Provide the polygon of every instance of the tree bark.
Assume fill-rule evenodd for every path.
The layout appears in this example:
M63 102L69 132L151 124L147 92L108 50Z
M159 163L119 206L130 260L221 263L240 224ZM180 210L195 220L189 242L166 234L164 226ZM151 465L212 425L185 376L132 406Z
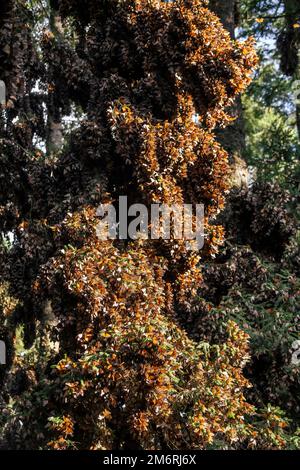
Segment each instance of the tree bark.
M296 108L296 124L299 138L300 140L300 29L298 26L300 23L300 4L294 0L284 0L285 29L280 34L277 41L277 45L281 56L281 69L284 74L293 78L296 88L295 104Z
M210 7L217 15L221 20L225 28L230 32L232 39L235 39L236 16L237 0L210 0Z
M48 129L46 146L48 154L54 153L58 151L62 148L63 142L63 136L61 118L59 111L55 105L55 89L53 94L49 96L48 111L48 120L47 127ZM62 36L63 32L62 24L61 19L55 10L52 7L49 22L51 32L57 37Z
M246 147L246 142L243 115L242 101L240 97L238 97L230 110L231 115L236 118L233 124L224 129L217 130L216 134L219 141L229 154L229 159L232 169L232 184L235 186L248 186L249 172L248 174L247 165L243 158ZM239 0L210 0L210 7L213 12L217 14L224 26L229 32L232 39L235 39L235 30L238 25L239 17Z

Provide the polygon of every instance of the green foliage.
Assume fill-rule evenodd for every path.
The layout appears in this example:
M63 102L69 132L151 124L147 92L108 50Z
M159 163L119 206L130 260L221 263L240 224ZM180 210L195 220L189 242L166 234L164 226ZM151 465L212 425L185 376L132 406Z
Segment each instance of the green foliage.
M245 156L247 163L255 169L255 174L258 181L267 182L278 182L281 186L290 190L296 195L300 181L300 147L295 118L295 93L293 80L284 76L279 70L278 63L262 59L261 65L247 93L243 98L246 139L246 149Z
M299 190L300 172L299 159L300 155L299 138L299 130L296 125L296 98L299 87L296 70L298 33L299 7L296 2L291 1L281 2L274 2L270 0L241 0L241 36L251 34L257 39L260 56L260 66L244 100L247 146L245 157L248 163L254 167L259 181L276 181L284 187L290 189L296 196Z
M274 351L283 351L288 354L294 340L300 338L299 334L298 315L300 304L300 279L294 274L287 270L282 270L278 272L278 266L274 264L261 261L259 261L261 269L265 271L265 278L258 288L255 292L245 286L233 286L218 308L225 312L228 316L236 321L250 336L253 356L267 355L274 356Z

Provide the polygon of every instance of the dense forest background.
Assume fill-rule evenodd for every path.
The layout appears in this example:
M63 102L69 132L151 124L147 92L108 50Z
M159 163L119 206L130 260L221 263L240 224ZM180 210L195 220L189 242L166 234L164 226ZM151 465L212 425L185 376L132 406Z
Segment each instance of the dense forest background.
M7 85L7 101L0 116L0 336L7 344L7 365L0 365L0 448L103 449L300 449L300 366L295 358L300 324L299 235L300 137L300 5L298 0L227 0L162 2L126 1L9 0L0 4L0 78ZM162 197L166 202L205 202L207 241L199 259L186 252L183 246L135 243L101 244L94 236L96 206L124 194L147 204ZM192 170L193 154L202 162ZM256 58L250 36L255 38Z

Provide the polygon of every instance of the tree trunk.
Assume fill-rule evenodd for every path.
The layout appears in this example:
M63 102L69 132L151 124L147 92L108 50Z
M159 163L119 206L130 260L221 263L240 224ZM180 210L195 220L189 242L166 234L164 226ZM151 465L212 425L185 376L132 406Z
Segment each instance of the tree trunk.
M63 142L63 136L61 118L59 111L55 105L55 90L49 97L48 110L48 120L47 127L48 129L46 146L48 154L54 153L58 151L62 148ZM62 36L63 30L61 20L56 11L52 8L50 15L50 29L53 34L57 37Z
M297 26L300 22L300 4L294 0L284 0L284 4L285 24L286 22L285 30L280 35L278 39L278 47L281 54L281 69L283 73L293 78L296 84L296 98L295 102L296 108L296 122L299 138L300 140L300 30Z
M230 32L232 39L236 38L235 37L236 17L236 13L237 1L235 0L211 0L210 5L211 9L216 13L221 20L225 28Z
M230 110L231 115L236 118L233 124L224 129L217 130L216 133L219 141L229 154L229 159L232 169L232 184L235 186L248 186L249 173L248 172L247 165L243 158L246 146L242 102L240 97L238 97ZM239 0L210 0L210 6L212 11L214 11L221 20L224 26L229 32L232 39L235 39L235 28L237 27L239 19Z

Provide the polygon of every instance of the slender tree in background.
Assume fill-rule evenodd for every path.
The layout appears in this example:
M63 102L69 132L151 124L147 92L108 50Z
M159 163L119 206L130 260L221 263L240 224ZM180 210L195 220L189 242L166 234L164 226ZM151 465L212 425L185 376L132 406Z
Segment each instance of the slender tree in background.
M223 227L213 225L213 219L223 207L228 186L228 156L214 137L214 128L232 122L225 110L250 82L250 76L257 61L251 41L242 43L232 40L217 17L207 9L206 2L198 0L179 0L175 2L105 0L101 1L51 0L50 5L38 2L7 2L0 24L1 61L0 76L7 84L7 105L1 117L1 155L0 231L14 234L13 245L1 247L1 331L9 347L9 367L2 376L1 408L2 446L12 448L164 449L197 448L280 448L286 445L284 429L287 424L273 409L261 414L245 400L244 392L250 385L242 373L248 358L248 337L232 320L224 322L218 345L203 343L193 337L186 326L199 301L198 292L202 282L202 264L211 262L223 240ZM100 240L96 235L97 209L100 203L115 203L120 195L127 195L130 203L205 204L206 247L199 253L187 250L185 241ZM70 132L62 125L65 116L76 120Z
M278 46L281 52L281 70L287 75L292 77L297 82L296 89L296 121L299 139L300 141L300 4L292 0L284 0L284 12L285 26L284 30L280 35L278 39Z
M300 168L299 163L300 145L295 116L299 114L298 108L299 104L296 98L299 88L297 80L297 63L298 65L300 20L298 2L293 1L289 2L269 0L240 0L240 22L239 35L247 37L252 34L257 40L260 59L260 66L255 75L255 79L243 99L245 126L247 141L245 156L248 164L255 167L257 177L259 181L277 182L298 198Z
M261 46L263 59L267 58L277 65L278 61L281 70L287 77L291 77L290 83L294 83L295 91L300 89L296 83L299 79L300 29L300 9L299 2L292 0L282 0L275 2L272 0L241 0L241 10L242 24L246 34L250 33L261 39ZM298 138L299 136L299 100L294 100L297 110L297 118ZM269 93L271 96L272 84L269 81ZM281 87L279 82L277 90L279 91Z
M217 136L223 147L228 151L231 170L231 184L235 187L248 187L250 175L245 160L246 141L242 102L239 95L231 106L230 113L234 121L224 129L217 130ZM236 40L236 29L239 24L239 10L240 6L238 0L211 0L209 3L210 8L214 11L221 20L224 26L229 32L232 39Z

